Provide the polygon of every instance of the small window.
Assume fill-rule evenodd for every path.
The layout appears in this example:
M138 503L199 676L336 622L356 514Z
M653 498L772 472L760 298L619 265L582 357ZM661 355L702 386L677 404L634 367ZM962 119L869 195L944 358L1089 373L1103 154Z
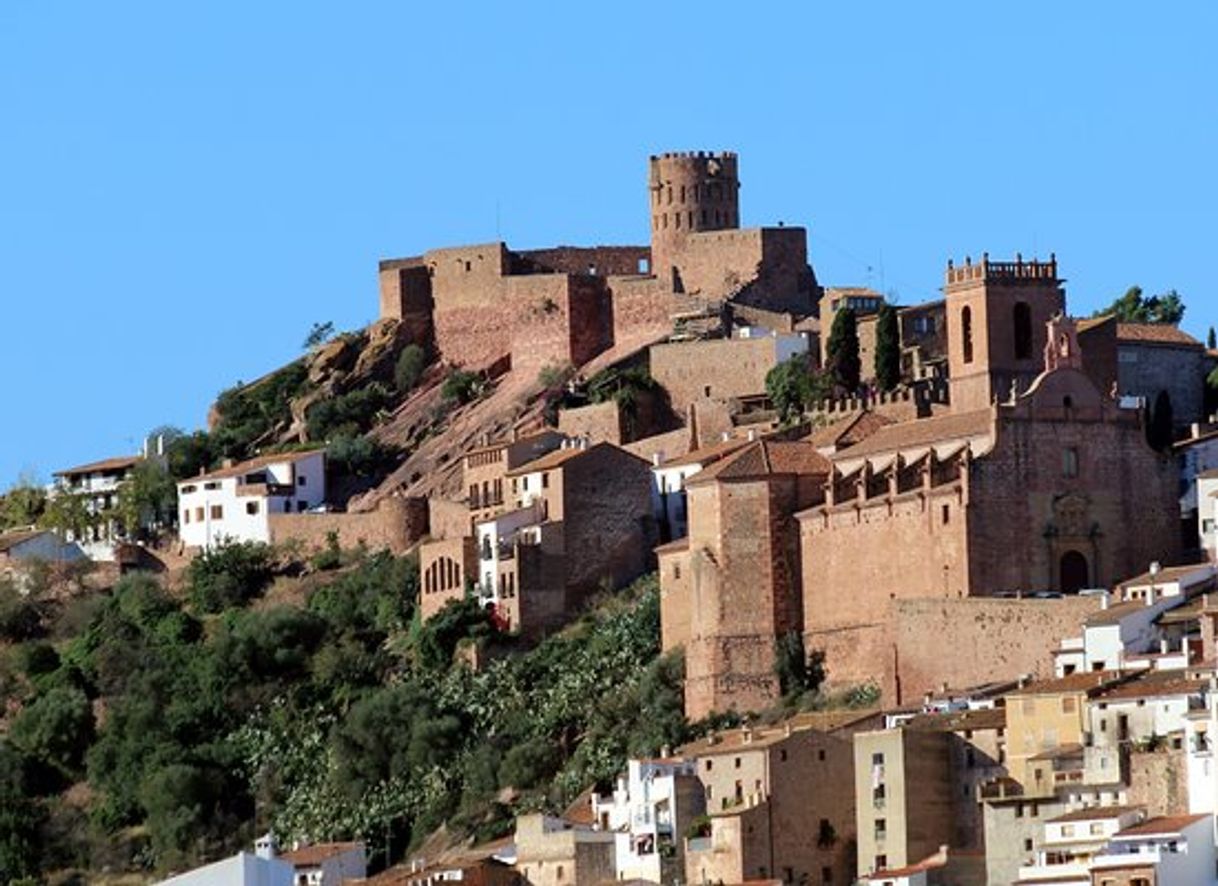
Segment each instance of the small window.
M257 515L260 510L260 504L256 501L251 501L246 503L246 511L247 515Z
M223 520L223 505L210 505L210 518L213 520Z
M713 760L707 759L705 762L705 771L711 771L713 767Z
M190 509L183 509L183 515L182 520L183 524L190 524Z
M308 503L303 500L297 500L297 511L300 513L304 513L308 508Z
M818 750L818 760L823 762L826 758L826 753L823 748Z
M307 485L307 476L303 475L298 475L297 482L298 486L303 487Z
M1030 838L1025 838L1024 843L1024 850L1029 852L1033 851L1033 840Z
M788 758L788 753L786 749L780 749L779 757L780 761L785 762Z
M966 364L972 363L974 358L973 345L972 316L971 307L965 306L961 312L962 342L963 362Z
M1061 698L1061 709L1062 713L1067 714L1074 713L1076 709L1076 699L1071 696Z
M829 867L822 867L821 874L821 878L823 886L831 886L832 882L832 869Z
M734 757L734 767L737 769L741 768L741 757Z
M1079 469L1078 456L1078 450L1074 447L1068 447L1063 450L1062 465L1062 473L1064 478L1074 478L1078 476Z
M543 490L549 488L549 472L544 472L541 476L541 486Z
M674 563L673 567L672 574L674 580L679 580L681 577L681 571L679 563Z
M197 507L195 510L195 516L196 522L201 522L204 520L205 510L203 507Z
M872 753L872 762L871 760L873 766L880 766L884 765L884 754L880 752Z
M212 481L204 483L204 489L213 491L219 489L221 484L217 481Z
M941 521L942 525L947 525L950 521L950 505L944 504L941 509Z

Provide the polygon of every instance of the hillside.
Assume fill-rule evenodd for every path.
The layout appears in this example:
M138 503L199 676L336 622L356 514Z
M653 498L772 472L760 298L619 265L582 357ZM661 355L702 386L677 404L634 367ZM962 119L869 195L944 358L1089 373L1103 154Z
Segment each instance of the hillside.
M560 808L587 787L611 779L630 753L652 753L688 734L681 711L680 660L658 658L658 593L652 578L607 601L534 649L517 648L474 607L455 607L423 626L416 618L417 571L413 560L351 552L328 562L298 563L254 544L226 549L195 561L181 587L165 588L146 574L124 578L109 592L54 602L38 593L23 601L3 586L4 645L0 653L0 679L10 700L0 752L0 880L57 870L52 882L91 881L99 871L165 872L233 852L270 827L285 840L363 837L376 864L385 864L444 822L453 840L504 834L520 809ZM475 649L495 660L475 674L462 661ZM279 591L264 605L261 599L277 574Z

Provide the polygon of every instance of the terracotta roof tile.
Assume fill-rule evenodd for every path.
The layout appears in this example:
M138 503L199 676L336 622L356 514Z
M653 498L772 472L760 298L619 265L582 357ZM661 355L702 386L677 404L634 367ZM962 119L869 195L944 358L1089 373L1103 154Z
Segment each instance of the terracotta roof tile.
M1118 838L1136 836L1173 835L1178 834L1187 827L1203 819L1208 818L1209 814L1193 814L1189 815L1162 816L1153 818L1119 832L1114 836Z
M865 409L854 416L815 430L805 439L819 448L837 446L846 447L854 445L871 436L881 428L894 424L894 420Z
M280 854L279 858L295 867L309 867L319 865L323 862L333 857L344 854L354 849L361 848L362 844L355 842L337 842L335 843L321 843L308 846Z
M1117 341L1180 346L1199 349L1203 349L1203 345L1196 339L1176 326L1168 324L1128 323L1117 322Z
M179 481L179 485L198 481L222 479L238 476L273 464L288 463L294 463L323 452L320 448L306 451L287 452L261 456L204 474Z
M657 466L656 469L661 469L692 464L701 464L706 465L716 461L740 449L752 442L745 438L733 438L725 441L721 441L690 451L684 455L664 462Z
M1053 679L1031 682L1023 688L1011 692L1009 696L1040 695L1088 692L1122 680L1130 679L1134 675L1125 674L1115 671L1102 671L1080 672Z
M505 476L512 477L556 468L573 459L603 447L613 445L603 442L582 448L578 445L556 449L538 458L523 464L507 472Z
M1127 813L1143 811L1143 807L1126 805L1111 805L1080 808L1047 820L1047 823L1058 823L1086 821L1117 817Z
M827 459L818 452L815 446L805 441L781 441L761 440L754 442L689 478L688 484L702 483L714 480L727 480L748 479L765 476L789 474L828 476L830 465Z
M1106 702L1127 699L1153 698L1182 695L1194 695L1203 691L1207 684L1207 680L1186 678L1184 671L1148 671L1144 677L1103 689L1096 697Z
M54 476L68 476L113 471L122 471L133 467L142 460L142 456L118 456L54 472Z
M992 433L993 421L992 409L984 409L965 413L948 413L943 415L892 424L879 428L866 439L832 456L835 461L952 441L984 436Z
M1171 583L1207 569L1208 564L1194 564L1190 565L1171 566L1162 568L1153 576L1149 571L1120 582L1120 587L1133 587L1152 584Z

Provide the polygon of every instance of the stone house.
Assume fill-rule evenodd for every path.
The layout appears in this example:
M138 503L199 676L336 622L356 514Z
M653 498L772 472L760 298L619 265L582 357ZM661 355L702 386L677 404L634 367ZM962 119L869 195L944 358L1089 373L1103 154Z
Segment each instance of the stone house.
M563 624L597 589L621 587L643 574L648 568L655 533L647 462L607 442L590 446L584 440L566 440L557 448L510 468L488 483L503 490L502 504L494 504L494 515L477 521L470 536L427 542L421 548L422 616L429 619L451 600L463 599L468 590L492 611L505 629L533 635Z
M567 886L586 883L607 883L616 880L614 857L615 834L555 817L535 813L518 817L515 830L516 868L531 886Z
M851 884L856 873L853 846L855 834L853 760L849 735L801 727L795 720L772 727L736 729L718 733L678 749L680 756L697 761L697 774L704 787L710 820L707 834L687 839L685 853L685 883L737 883L770 878L786 883Z

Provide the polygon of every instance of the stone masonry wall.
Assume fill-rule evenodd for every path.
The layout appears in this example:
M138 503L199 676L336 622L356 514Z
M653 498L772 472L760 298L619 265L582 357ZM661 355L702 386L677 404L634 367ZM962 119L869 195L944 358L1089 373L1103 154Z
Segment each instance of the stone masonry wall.
M752 339L725 339L652 345L649 353L651 375L668 392L673 411L684 415L690 404L708 397L719 400L765 393L765 380L768 373L776 364L776 339L768 337Z
M341 548L353 548L362 543L372 550L386 549L395 554L403 554L426 534L428 525L428 507L426 499L390 497L382 500L376 510L362 513L294 514L268 514L271 543L294 541L309 549L321 549L327 545L331 533L336 533Z
M1012 679L1026 672L1044 677L1053 673L1053 652L1065 637L1076 634L1082 621L1101 606L1097 596L1054 599L1012 599L988 598L895 600L890 606L895 669L885 673L885 700L894 703L907 702L946 684L960 689L986 682ZM950 655L944 647L945 638L950 638Z

